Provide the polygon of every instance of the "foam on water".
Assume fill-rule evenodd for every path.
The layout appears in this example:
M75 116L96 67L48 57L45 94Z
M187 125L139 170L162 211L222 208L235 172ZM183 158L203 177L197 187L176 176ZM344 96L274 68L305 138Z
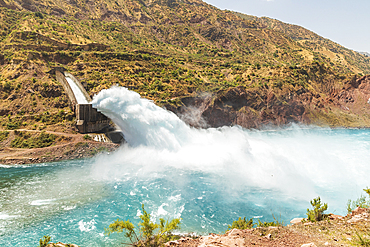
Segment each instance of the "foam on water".
M81 232L89 232L95 229L96 229L96 223L94 219L90 220L92 221L86 222L85 222L82 220L78 222L79 228Z
M14 215L10 215L3 213L0 212L0 220L5 220L18 217L19 216Z
M363 188L369 186L370 130L342 129L335 130L293 125L284 129L259 131L232 127L197 129L189 127L176 116L125 88L113 87L98 94L93 101L95 107L113 120L123 131L128 143L114 153L101 155L93 159L62 162L28 166L0 167L0 246L36 246L43 235L50 235L54 241L70 242L83 246L115 246L123 241L120 235L104 236L104 228L118 218L138 223L142 202L155 221L162 217L168 219L175 217L182 217L182 233L191 232L204 233L225 231L228 224L239 217L273 220L272 214L286 223L295 217L304 217L310 200L319 195L329 206L329 211L338 214L345 214L347 199L358 199Z

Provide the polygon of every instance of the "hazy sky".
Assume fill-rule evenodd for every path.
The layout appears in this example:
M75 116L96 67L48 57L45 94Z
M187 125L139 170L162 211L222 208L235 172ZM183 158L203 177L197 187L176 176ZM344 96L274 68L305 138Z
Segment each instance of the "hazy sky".
M221 9L225 9L237 11L243 13L260 17L264 16L276 19L288 23L300 25L322 36L353 50L360 51L370 52L370 0L202 0Z

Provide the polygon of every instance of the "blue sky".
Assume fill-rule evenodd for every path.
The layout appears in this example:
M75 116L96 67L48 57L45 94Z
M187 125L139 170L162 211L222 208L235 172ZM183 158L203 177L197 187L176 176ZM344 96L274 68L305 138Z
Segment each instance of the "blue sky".
M237 11L243 13L260 17L264 16L280 20L287 23L296 24L304 27L322 36L353 50L359 51L370 52L370 0L203 0L206 2L221 9L225 9Z

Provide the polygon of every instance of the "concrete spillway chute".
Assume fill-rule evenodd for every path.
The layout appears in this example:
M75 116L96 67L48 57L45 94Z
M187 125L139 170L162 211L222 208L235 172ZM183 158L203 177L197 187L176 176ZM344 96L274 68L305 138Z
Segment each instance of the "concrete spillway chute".
M124 141L123 134L120 130L116 130L111 124L111 120L96 109L92 107L91 98L82 85L73 75L67 72L63 72L59 70L55 71L57 80L62 84L65 91L70 101L70 105L72 109L76 115L76 127L80 133L91 133L104 132L111 141L115 143L120 143Z

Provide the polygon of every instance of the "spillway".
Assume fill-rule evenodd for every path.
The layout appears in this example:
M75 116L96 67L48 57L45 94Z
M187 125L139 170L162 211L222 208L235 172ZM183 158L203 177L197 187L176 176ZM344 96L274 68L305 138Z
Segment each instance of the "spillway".
M65 77L72 90L74 94L78 104L89 104L89 101L88 101L78 85L77 86L73 79L67 76L68 77Z

